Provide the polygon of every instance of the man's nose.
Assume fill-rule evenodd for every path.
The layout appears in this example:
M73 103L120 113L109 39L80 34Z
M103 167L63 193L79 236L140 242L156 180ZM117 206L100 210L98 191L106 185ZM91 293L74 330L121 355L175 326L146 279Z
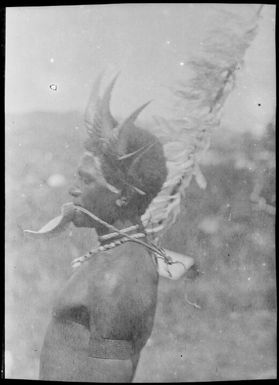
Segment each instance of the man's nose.
M80 196L82 192L81 191L78 187L74 186L75 187L71 187L69 190L69 194L74 197L78 197Z

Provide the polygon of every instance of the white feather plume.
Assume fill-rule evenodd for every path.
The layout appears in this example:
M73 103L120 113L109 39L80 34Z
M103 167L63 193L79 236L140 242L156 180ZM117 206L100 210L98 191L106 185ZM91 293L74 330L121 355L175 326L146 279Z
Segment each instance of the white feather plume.
M199 165L199 158L202 153L207 150L210 144L210 132L220 124L220 114L227 98L236 83L236 71L241 68L245 52L256 34L258 21L262 5L256 10L252 6L249 21L240 14L222 11L222 17L225 22L226 28L214 29L203 44L203 53L188 63L194 73L193 78L186 84L182 82L172 89L174 96L177 100L176 107L180 117L171 121L155 117L155 131L164 144L165 155L167 160L168 176L160 192L152 202L142 218L142 222L147 229L153 229L154 239L159 240L164 232L175 222L180 212L180 203L193 176L200 188L205 189L207 184Z

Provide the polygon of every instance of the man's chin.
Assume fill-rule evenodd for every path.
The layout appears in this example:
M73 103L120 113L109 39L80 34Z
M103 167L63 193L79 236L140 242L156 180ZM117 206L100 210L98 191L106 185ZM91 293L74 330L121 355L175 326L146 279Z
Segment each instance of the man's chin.
M92 223L86 214L83 213L79 211L75 211L75 213L73 217L72 222L76 227L90 227L90 228L94 227Z

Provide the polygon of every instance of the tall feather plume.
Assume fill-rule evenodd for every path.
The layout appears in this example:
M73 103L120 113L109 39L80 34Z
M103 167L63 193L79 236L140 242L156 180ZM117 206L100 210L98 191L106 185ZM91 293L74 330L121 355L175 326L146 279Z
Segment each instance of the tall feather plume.
M127 142L126 140L127 136L127 132L125 131L129 130L129 128L135 121L139 115L151 102L151 100L150 100L139 107L135 110L118 126L113 130L114 142L117 143L117 147L119 156L121 157L125 156L127 148L126 149Z
M114 77L105 90L102 97L99 96L100 92L100 87L103 76L102 72L97 78L93 85L92 90L86 110L84 119L87 129L88 134L91 139L91 147L96 151L96 155L100 155L104 151L103 147L108 143L112 136L112 131L118 124L112 115L110 111L110 102L112 90L117 79L119 74Z
M110 102L112 91L119 74L115 76L106 88L101 98L100 95L100 87L103 76L102 72L94 83L88 105L86 109L84 118L89 138L85 144L86 149L94 155L99 173L104 169L108 177L114 180L115 184L129 185L127 179L129 175L125 176L122 169L123 161L134 164L134 160L140 157L142 152L146 151L145 146L131 153L127 153L127 142L129 135L129 131L140 113L151 101L145 103L136 109L120 124L115 120L110 111ZM131 185L130 187L135 190L141 195L145 195L145 192Z
M119 124L112 115L110 109L110 103L112 91L118 77L119 77L119 73L114 77L107 87L102 97L100 97L100 85L104 75L103 71L96 79L93 85L92 90L86 110L84 118L88 133L91 140L89 146L96 156L102 155L106 152L113 154L117 154L120 157L126 155L126 131L135 121L144 108L148 106L151 101L146 102L135 110L120 124ZM119 135L122 133L123 131L123 135Z
M181 82L172 91L177 99L177 110L182 117L167 121L159 117L155 117L156 134L161 137L164 144L164 150L167 160L168 176L159 194L154 199L141 219L145 227L153 232L155 242L160 240L165 231L175 222L180 212L180 204L187 188L193 177L201 188L206 188L206 180L201 171L198 163L200 155L207 150L210 144L210 131L220 125L220 115L226 100L236 83L236 72L243 63L244 54L256 34L258 19L263 6L259 6L256 12L251 8L253 14L249 16L249 21L240 15L236 15L229 12L222 11L221 17L225 19L226 28L215 29L204 43L203 48L203 54L188 63L194 72L192 80L186 84Z

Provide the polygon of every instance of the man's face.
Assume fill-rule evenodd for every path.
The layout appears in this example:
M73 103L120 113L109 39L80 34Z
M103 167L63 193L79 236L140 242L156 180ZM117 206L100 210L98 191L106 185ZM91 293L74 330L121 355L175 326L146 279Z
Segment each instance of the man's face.
M77 171L77 180L73 187L70 188L69 192L73 198L73 203L90 211L95 215L111 224L117 218L114 218L116 209L116 201L120 194L111 191L107 186L106 182L100 173L97 172L96 165L93 157L89 154L85 154L82 158ZM94 227L96 230L101 226L88 216L80 211L76 211L74 216L73 223L78 227Z

